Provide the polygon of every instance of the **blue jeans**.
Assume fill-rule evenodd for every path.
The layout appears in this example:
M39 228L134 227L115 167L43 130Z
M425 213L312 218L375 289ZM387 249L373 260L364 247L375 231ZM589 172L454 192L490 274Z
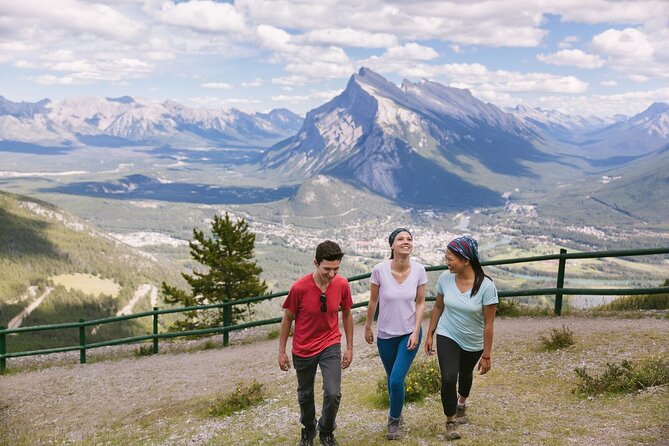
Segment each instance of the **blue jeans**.
M422 337L422 327L419 335L418 346L412 350L408 350L407 346L408 340L411 334L385 339L377 339L377 347L383 364L386 371L390 405L390 416L394 418L400 418L405 398L405 380L411 365L418 351Z
M316 355L306 358L293 355L293 362L298 381L297 395L301 413L300 422L309 430L317 428L322 433L332 433L336 428L336 418L341 398L341 348L339 343L325 349ZM316 413L314 393L314 386L317 368L320 367L323 380L323 398L322 413L320 419L316 421Z

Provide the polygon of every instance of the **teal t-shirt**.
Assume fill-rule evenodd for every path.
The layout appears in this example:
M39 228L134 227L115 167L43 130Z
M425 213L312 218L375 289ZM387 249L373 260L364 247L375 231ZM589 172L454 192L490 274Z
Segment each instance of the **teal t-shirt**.
M436 333L454 340L463 350L472 352L483 350L484 319L483 314L483 305L498 304L498 295L495 285L489 278L485 277L479 289L475 295L471 297L471 289L462 294L458 289L455 282L455 275L446 270L439 278L436 287L437 293L444 295L444 310L438 322Z

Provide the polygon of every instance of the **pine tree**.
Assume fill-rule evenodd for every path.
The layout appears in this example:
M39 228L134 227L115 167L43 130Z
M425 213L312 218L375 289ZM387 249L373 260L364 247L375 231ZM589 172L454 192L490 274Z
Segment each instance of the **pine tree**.
M258 277L263 270L255 263L254 254L255 234L249 230L248 224L243 218L233 222L227 212L224 217L215 216L211 224L211 237L207 237L204 232L197 229L193 230L193 239L189 243L191 258L206 268L202 272L194 268L193 275L181 273L191 288L191 293L168 285L163 281L162 289L166 302L181 304L185 306L202 305L232 301L265 294L267 290L267 284ZM186 320L175 324L180 328L192 329L219 326L223 324L223 308L210 311L188 312ZM232 324L236 323L251 312L250 304L241 308L237 305L232 307Z

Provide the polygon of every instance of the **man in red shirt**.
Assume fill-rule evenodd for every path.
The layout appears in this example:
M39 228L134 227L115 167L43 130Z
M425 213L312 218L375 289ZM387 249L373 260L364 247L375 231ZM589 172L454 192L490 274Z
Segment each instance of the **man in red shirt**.
M303 427L299 446L311 446L318 430L321 445L332 446L338 445L333 433L336 427L335 421L341 398L341 371L350 365L353 355L353 319L351 311L352 299L349 285L346 279L338 275L343 253L338 244L328 240L318 244L314 261L316 269L313 273L305 275L293 284L283 305L284 311L280 332L278 362L282 371L290 370L290 362L285 349L292 324L295 320L295 326L292 345L292 355L298 381L297 393ZM317 421L314 397L314 383L318 366L321 370L324 392L321 418ZM342 313L342 321L346 338L346 350L342 357L338 314L341 307Z

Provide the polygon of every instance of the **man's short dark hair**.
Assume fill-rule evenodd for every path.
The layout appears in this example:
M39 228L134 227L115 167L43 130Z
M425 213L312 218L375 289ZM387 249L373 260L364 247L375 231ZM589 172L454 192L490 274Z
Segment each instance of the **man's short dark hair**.
M343 258L344 254L338 244L330 240L326 240L317 246L315 258L316 262L320 264L323 260L334 261L340 260Z

